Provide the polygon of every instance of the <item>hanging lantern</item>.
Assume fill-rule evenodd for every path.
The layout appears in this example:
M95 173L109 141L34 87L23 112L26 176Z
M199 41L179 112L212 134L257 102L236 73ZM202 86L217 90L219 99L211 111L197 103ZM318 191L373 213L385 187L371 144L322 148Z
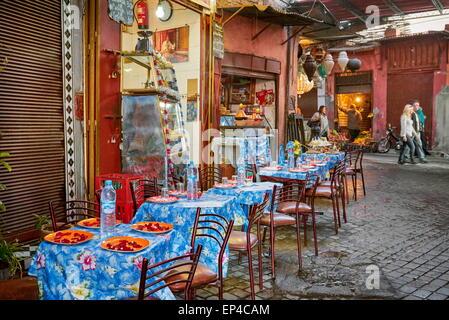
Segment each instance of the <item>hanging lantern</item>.
M306 59L303 65L303 68L309 80L311 80L317 69L317 67L316 63L311 55L307 55Z
M326 78L327 74L327 72L325 66L322 64L320 64L318 68L318 73L320 77L325 78Z
M322 63L323 60L325 56L325 50L321 47L315 47L311 50L311 54L314 59L316 62L318 64Z
M362 64L360 60L357 58L353 58L348 61L347 68L351 70L351 72L355 72L355 71L359 70Z
M327 54L325 59L323 63L327 75L330 75L335 64L335 63L331 54Z
M349 61L347 54L345 51L344 51L340 52L340 53L337 61L340 67L341 71L343 71L344 72Z
M301 73L298 75L298 79L297 90L298 95L302 95L305 93L309 92L313 87L313 81L309 81L307 75L303 73Z

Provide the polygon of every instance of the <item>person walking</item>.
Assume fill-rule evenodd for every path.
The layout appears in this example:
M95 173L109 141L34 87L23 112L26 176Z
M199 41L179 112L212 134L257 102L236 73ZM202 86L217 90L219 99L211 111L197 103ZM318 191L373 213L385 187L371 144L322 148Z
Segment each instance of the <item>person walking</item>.
M413 127L413 121L411 117L413 111L413 107L408 103L404 108L403 113L400 118L401 128L400 135L403 142L400 152L398 164L402 165L406 162L404 160L406 148L407 145L409 149L410 159L410 164L416 164L413 158L413 156L415 149L415 145L413 139L417 133Z
M347 114L348 118L348 127L351 137L351 142L353 142L357 137L360 133L360 123L362 120L362 116L360 112L359 112L354 104L350 104L349 108L345 108L339 107L339 110Z
M423 131L422 126L422 124L419 118L419 116L417 112L419 105L419 104L414 103L416 104L411 104L413 109L411 116L413 123L413 127L416 133L416 136L414 136L413 141L415 145L415 150L419 159L421 163L427 163L427 161L425 158L425 154L422 147L421 135L421 131Z
M314 137L324 137L328 138L329 136L329 122L327 116L327 107L323 105L319 107L319 111L315 113L312 117L310 121L315 122L320 121L320 130L319 134L315 134Z
M420 104L419 100L415 99L413 100L412 100L410 104L415 108L416 108L415 112L416 112L419 118L420 124L421 122L420 130L420 134L421 146L424 153L427 156L431 155L427 149L427 142L425 138L425 121L426 117Z

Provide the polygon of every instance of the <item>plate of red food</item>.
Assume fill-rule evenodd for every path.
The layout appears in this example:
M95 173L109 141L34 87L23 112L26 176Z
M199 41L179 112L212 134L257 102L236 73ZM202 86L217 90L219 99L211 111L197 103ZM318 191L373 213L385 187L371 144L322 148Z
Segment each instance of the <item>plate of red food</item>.
M237 184L233 184L229 183L225 184L221 183L218 183L213 186L216 188L223 188L221 189L228 188L232 188L237 187Z
M173 191L169 191L168 194L173 196L180 197L187 197L187 191L182 191L182 192L175 190L171 190Z
M302 168L293 168L288 170L291 172L307 172L307 170Z
M90 219L85 219L78 222L77 224L82 227L95 229L99 229L101 221L100 218L88 218ZM117 225L121 224L121 220L116 220L116 225Z
M263 170L267 170L276 171L281 170L284 168L280 166L276 166L278 167L264 167L260 169Z
M160 234L169 232L173 229L173 225L167 223L150 221L151 222L143 221L145 222L140 222L135 224L131 226L131 228L137 231L146 233L155 234Z
M147 198L146 201L154 203L164 204L168 204L177 202L179 199L178 197L172 196L163 197L161 196L152 196L154 197Z
M43 238L45 240L52 243L66 245L74 245L83 243L88 241L95 235L89 232L78 230L65 230L63 231L59 231L49 234Z
M116 252L134 253L142 250L149 246L150 241L145 239L140 238L128 237L113 237L102 241L100 245L103 249Z

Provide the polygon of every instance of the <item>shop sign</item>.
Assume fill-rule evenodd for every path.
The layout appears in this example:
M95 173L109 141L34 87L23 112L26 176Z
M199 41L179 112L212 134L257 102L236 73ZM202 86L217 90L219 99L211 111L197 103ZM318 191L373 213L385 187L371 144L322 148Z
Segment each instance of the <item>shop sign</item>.
M223 27L222 23L214 22L213 35L213 49L214 57L221 59L223 59L224 55L224 38Z

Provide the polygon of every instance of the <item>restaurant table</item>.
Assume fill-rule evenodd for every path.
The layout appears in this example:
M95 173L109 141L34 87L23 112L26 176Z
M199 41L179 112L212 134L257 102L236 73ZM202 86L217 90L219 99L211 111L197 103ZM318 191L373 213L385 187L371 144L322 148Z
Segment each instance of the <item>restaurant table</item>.
M245 185L239 186L232 188L213 188L208 190L205 194L222 195L233 195L237 198L237 202L242 206L245 213L245 220L236 222L235 225L243 225L245 231L248 224L249 206L260 203L263 201L265 193L268 192L271 198L274 185L277 185L278 187L282 187L282 184L278 183L268 182L257 182L250 185ZM270 208L268 206L268 211Z
M150 241L149 246L143 250L134 253L130 252L117 252L106 250L100 247L101 242L99 229L77 227L72 229L92 232L95 236L87 242L75 245L54 244L46 241L41 242L33 259L28 274L37 277L40 299L53 300L101 300L122 299L137 297L143 258L148 258L150 265L187 253L190 249L190 244L185 238L181 236L176 226L170 232L158 235L153 235L136 231L127 224L116 225L115 233L110 237L119 236L126 236L146 239ZM175 298L170 289L164 288L153 295L162 300L174 300Z
M174 225L186 241L190 241L197 208L202 207L202 213L210 213L220 215L229 221L233 219L238 222L244 223L246 216L242 207L237 201L235 196L214 195L210 194L203 194L199 200L189 201L181 199L174 203L170 204L162 204L149 202L145 202L141 205L132 221L134 223L145 221L154 221L170 223ZM209 237L202 237L197 240L196 245L202 244L203 246L200 262L207 265L213 272L218 272L217 257L219 253L220 249L217 242L213 239ZM227 248L223 258L223 276L227 275L229 251Z

